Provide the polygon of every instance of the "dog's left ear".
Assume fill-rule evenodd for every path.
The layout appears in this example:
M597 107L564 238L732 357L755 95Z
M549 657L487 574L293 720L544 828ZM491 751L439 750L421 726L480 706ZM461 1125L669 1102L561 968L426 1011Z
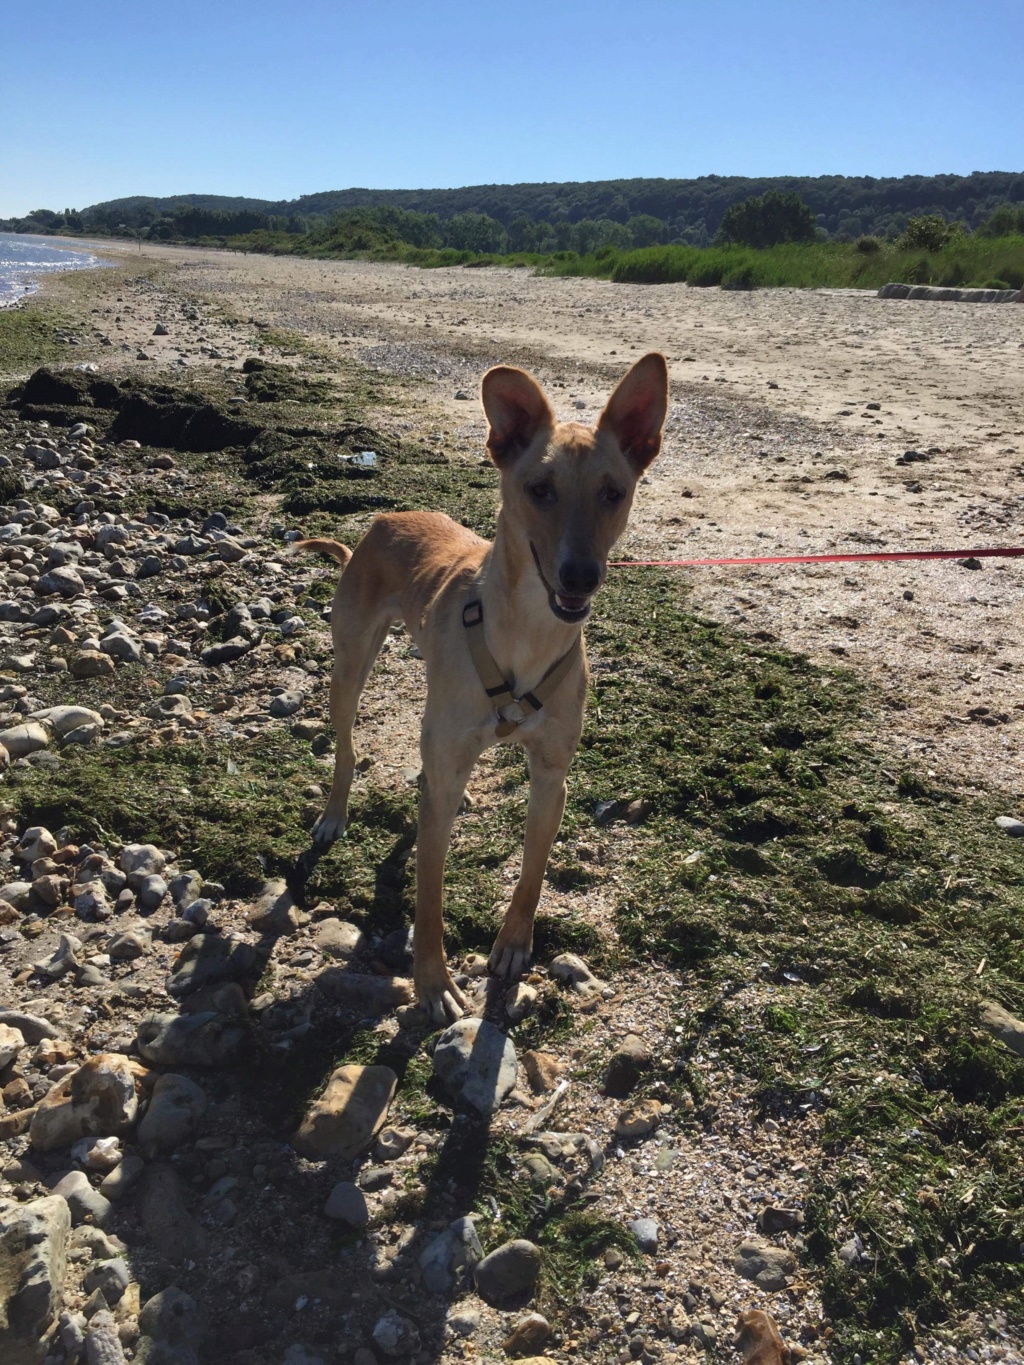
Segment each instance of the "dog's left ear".
M649 353L637 362L622 379L610 398L598 422L597 431L611 434L638 476L649 466L660 450L662 430L667 412L668 392L668 377L665 357L659 353Z

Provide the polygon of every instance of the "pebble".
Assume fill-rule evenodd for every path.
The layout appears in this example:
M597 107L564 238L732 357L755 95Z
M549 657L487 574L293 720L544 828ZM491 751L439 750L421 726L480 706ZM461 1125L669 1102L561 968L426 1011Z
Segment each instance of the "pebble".
M651 1054L643 1040L633 1033L625 1037L610 1058L606 1068L604 1079L604 1093L612 1097L623 1098L629 1095L638 1083L643 1073L651 1067Z
M524 1239L516 1239L505 1243L490 1253L477 1265L475 1275L478 1291L488 1303L497 1306L531 1291L539 1278L542 1264L542 1253L536 1245Z
M206 1095L200 1086L185 1076L169 1073L161 1076L154 1086L148 1108L137 1129L137 1141L144 1155L151 1156L172 1151L181 1146L197 1127L207 1108Z
M659 1225L656 1219L648 1218L637 1218L628 1224L629 1229L633 1234L641 1251L647 1254L653 1254L657 1252L659 1244Z
M1014 817L1000 816L995 819L996 825L1006 834L1011 837L1018 838L1024 838L1024 822Z
M784 1248L755 1240L747 1240L742 1243L736 1253L733 1264L736 1273L755 1282L761 1289L771 1292L786 1288L787 1277L796 1272L796 1260L792 1253Z
M80 1171L72 1171L61 1178L53 1188L53 1193L65 1199L69 1209L73 1226L77 1226L87 1220L96 1226L102 1226L108 1218L112 1208L111 1202L101 1193L92 1187L86 1175Z
M351 1181L343 1181L334 1185L324 1206L324 1214L329 1218L351 1227L360 1228L366 1227L369 1221L369 1210L363 1190Z
M431 1294L448 1294L455 1286L463 1284L484 1257L474 1222L470 1217L460 1217L452 1222L429 1242L420 1254L418 1262L424 1286Z

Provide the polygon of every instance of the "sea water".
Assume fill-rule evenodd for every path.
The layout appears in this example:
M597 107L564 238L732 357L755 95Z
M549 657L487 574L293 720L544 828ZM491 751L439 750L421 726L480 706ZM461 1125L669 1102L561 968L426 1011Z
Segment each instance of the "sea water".
M40 277L57 272L94 268L110 264L89 250L83 249L70 250L58 244L55 239L18 234L0 234L0 308L9 306L37 288Z

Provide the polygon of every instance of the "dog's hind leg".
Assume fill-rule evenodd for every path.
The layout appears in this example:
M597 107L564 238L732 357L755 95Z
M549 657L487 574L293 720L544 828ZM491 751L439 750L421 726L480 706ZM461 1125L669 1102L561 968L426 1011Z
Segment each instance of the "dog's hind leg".
M462 1016L467 1003L448 971L443 944L443 874L453 823L464 795L466 783L480 752L481 744L470 735L452 736L445 727L431 725L430 700L421 738L422 775L417 838L417 876L414 945L414 976L417 998L435 1023Z
M333 673L331 678L329 708L336 739L335 765L332 786L324 812L313 827L313 838L318 844L329 845L341 835L346 825L348 800L354 774L355 758L352 736L359 698L391 623L391 612L381 613L379 608L374 614L361 617L355 613L356 628L335 629ZM340 590L333 609L339 613Z

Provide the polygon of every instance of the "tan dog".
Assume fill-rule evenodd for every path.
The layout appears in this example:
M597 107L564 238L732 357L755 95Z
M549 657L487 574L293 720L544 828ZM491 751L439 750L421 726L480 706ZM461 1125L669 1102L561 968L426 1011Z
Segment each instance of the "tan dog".
M414 973L417 996L435 1021L460 1017L466 1002L448 971L443 948L443 872L451 831L471 771L480 754L495 743L515 739L529 754L530 791L521 874L490 957L491 972L512 978L530 961L534 919L550 850L563 815L568 769L581 733L588 672L581 637L593 595L605 578L609 551L625 529L636 482L659 451L667 404L667 372L664 357L653 352L637 362L620 382L594 429L575 423L558 424L537 381L519 369L495 366L482 379L482 402L490 427L486 446L501 475L502 502L492 545L438 512L384 514L374 521L354 552L329 539L298 542L295 548L324 551L344 566L332 606L334 658L329 707L337 738L336 766L330 797L313 835L327 845L343 832L354 769L352 734L358 699L390 625L402 619L426 661L428 692L421 733L422 783L418 825Z

